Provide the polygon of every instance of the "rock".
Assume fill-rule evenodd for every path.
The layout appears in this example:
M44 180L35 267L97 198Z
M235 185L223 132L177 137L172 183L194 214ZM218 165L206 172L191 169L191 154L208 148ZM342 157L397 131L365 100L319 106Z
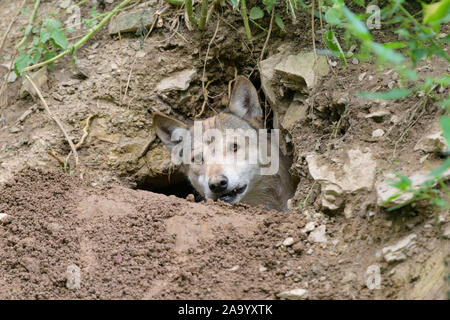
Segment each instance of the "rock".
M372 138L379 138L383 136L385 132L384 131L383 129L377 129L373 131L372 134Z
M262 272L260 273L267 271L267 268L263 266L259 267L259 272Z
M398 189L390 185L393 181L398 179L395 175L389 173L382 178L376 182L375 186L377 194L377 202L379 206L386 208L390 208L403 203L410 200L413 196L413 192L404 192L400 193ZM422 183L423 183L429 179L428 172L413 175L408 177L411 181L411 189L418 189ZM444 181L450 178L450 169L447 169L442 175ZM393 199L391 197L398 194L401 195ZM390 202L386 203L390 198Z
M237 265L233 266L233 267L228 270L233 272L236 271L240 268L239 265Z
M288 129L296 122L306 119L307 115L308 106L304 103L296 101L293 101L290 105L283 118L281 125L284 129Z
M261 86L264 92L265 96L271 107L273 112L273 127L276 129L288 129L293 123L306 117L306 108L303 102L303 98L299 93L307 91L307 89L314 86L318 76L322 75L328 69L328 65L324 57L318 56L318 65L317 67L318 71L316 75L312 66L313 53L303 53L296 55L289 54L295 50L287 45L279 48L280 53L273 55L259 63L261 82ZM293 98L286 96L287 88L296 91ZM285 142L281 142L280 147L283 153L287 154L287 150Z
M303 249L303 244L300 242L295 243L292 247L292 248L296 254L300 254L302 253L304 248Z
M195 78L196 74L196 69L187 69L180 72L174 74L169 77L165 78L158 84L157 89L160 93L165 92L176 90L178 91L182 91L186 90L189 86L191 81Z
M277 87L277 83L275 77L275 68L287 54L279 53L268 58L260 62L260 68L261 85L264 92L266 98L272 106L272 109L276 108L278 98L276 92ZM287 111L288 105L285 106ZM276 109L275 112L279 110Z
M66 274L66 287L70 290L77 290L81 289L81 272L80 268L76 265L71 265L67 267Z
M330 210L335 210L341 207L344 200L344 195L361 191L368 191L372 190L375 178L376 170L376 162L374 161L370 152L363 152L357 149L352 149L347 151L343 151L336 157L332 159L328 159L321 155L313 154L306 157L310 174L316 181L320 183L322 192L321 197L321 202L323 207Z
M59 0L58 6L63 9L67 9L71 4L72 0L61 0L60 2Z
M31 73L30 77L39 90L40 89L47 83L48 78L48 74L47 67L45 66L33 73ZM22 86L19 92L19 96L22 98L26 97L29 94L34 95L38 94L37 93L32 85L28 80L29 79L24 78L22 84Z
M108 30L110 35L116 34L120 31L121 33L130 32L134 32L138 30L141 26L145 26L148 29L152 24L154 20L153 18L154 10L151 8L146 8L131 12L124 13L115 18L111 19L110 21Z
M88 78L89 78L91 65L90 64L88 60L84 59L79 59L81 60L77 60L75 68L75 70L72 75L73 78L84 80Z
M21 264L28 272L33 273L39 273L40 271L40 267L39 262L37 259L29 257L25 257L21 260Z
M321 190L322 194L321 203L323 208L324 208L331 211L339 209L342 205L344 201L342 189L338 186L333 184L325 184L322 188Z
M417 237L416 234L411 234L393 245L382 249L382 252L384 260L389 263L399 262L403 261L407 259L407 254L406 256L407 251L414 247L415 243L414 239Z
M310 242L319 243L323 243L327 242L326 231L326 226L324 225L322 225L320 226L310 233L308 239Z
M302 229L304 233L308 233L314 230L315 228L315 222L311 221L312 222L308 222L304 228Z
M381 110L370 113L364 117L367 119L372 119L376 122L381 122L386 116L390 115L390 112L386 110Z
M17 75L14 71L10 71L12 72L9 72L9 74L7 78L7 82L10 83L12 83L16 81L17 79Z
M308 291L304 289L299 288L297 289L290 290L288 291L284 291L277 294L277 297L286 299L291 300L303 300L307 299L308 295Z
M288 88L290 83L293 88L300 88L305 85L311 90L316 84L318 78L325 75L329 72L329 68L327 60L325 56L317 55L316 65L314 65L315 56L313 52L308 52L306 53L302 53L295 55L290 55L285 59L284 59L275 67L275 71L282 76L283 80L287 85ZM293 81L296 84L292 84Z
M22 128L17 126L14 126L10 128L9 131L9 132L15 134L13 133L18 133L23 131L23 129Z
M426 136L420 139L417 143L414 148L414 151L421 150L429 153L438 152L445 152L447 147L445 139L444 139L442 131L440 131Z
M292 246L294 243L295 242L293 238L291 237L289 237L285 239L282 244L287 247Z
M360 74L359 73L358 79L359 81L363 81L367 73L368 72L364 72Z
M450 239L450 224L446 224L448 225L444 228L443 235L443 237L446 239ZM0 219L1 221L1 217Z
M8 219L8 215L4 213L0 213L0 222L3 222L7 220Z

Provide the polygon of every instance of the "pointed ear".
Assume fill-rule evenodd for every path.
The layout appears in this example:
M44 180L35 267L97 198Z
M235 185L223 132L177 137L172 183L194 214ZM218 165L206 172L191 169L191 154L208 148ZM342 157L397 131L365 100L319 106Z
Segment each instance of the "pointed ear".
M230 100L229 108L232 113L242 118L250 120L257 120L261 121L262 117L262 111L260 106L259 101L258 95L256 90L252 83L246 78L242 76L239 76L236 81Z
M172 141L172 135L176 129L183 129L187 130L188 126L184 123L178 120L172 118L160 113L155 113L153 116L153 127L157 135L168 148L171 149L180 142L178 141Z

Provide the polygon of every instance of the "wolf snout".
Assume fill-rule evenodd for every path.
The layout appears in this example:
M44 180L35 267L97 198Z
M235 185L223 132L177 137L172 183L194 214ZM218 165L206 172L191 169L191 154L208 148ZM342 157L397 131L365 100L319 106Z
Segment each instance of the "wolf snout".
M219 193L224 191L227 189L228 185L228 178L224 175L220 174L222 175L215 175L211 177L210 177L208 182L210 190L215 193Z

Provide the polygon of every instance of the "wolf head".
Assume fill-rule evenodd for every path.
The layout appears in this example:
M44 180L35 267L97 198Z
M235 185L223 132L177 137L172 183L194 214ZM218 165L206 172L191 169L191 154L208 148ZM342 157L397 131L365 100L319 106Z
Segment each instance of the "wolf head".
M260 166L254 157L258 155L258 144L252 143L258 135L257 131L262 127L262 112L256 90L250 81L243 77L238 77L230 101L229 107L226 111L204 120L198 121L191 125L158 113L153 116L153 124L155 131L158 136L172 152L172 157L177 156L184 159L181 166L191 183L198 192L207 199L220 200L232 203L240 201L258 182L260 178ZM186 153L186 145L189 150L189 157ZM179 148L182 144L185 148Z

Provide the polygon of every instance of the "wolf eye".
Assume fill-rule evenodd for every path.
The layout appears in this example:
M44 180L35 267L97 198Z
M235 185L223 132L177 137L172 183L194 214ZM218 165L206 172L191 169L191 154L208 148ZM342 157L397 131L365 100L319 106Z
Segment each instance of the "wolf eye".
M235 142L232 146L232 148L231 148L233 152L238 152L236 151L240 148L239 147Z
M197 154L192 157L191 162L195 164L202 164L203 162L203 155L201 154Z

